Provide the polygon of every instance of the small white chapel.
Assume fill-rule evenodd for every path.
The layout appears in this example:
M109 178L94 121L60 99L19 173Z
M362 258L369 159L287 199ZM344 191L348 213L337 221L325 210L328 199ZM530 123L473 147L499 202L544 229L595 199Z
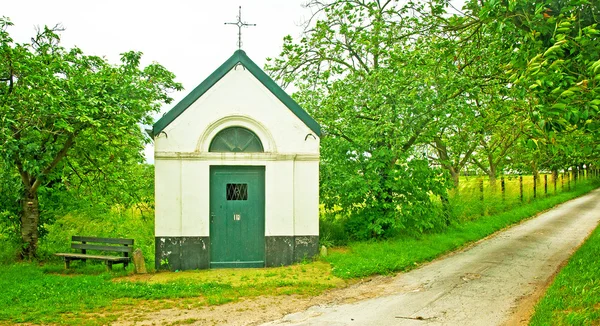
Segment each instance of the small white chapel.
M318 252L319 230L319 159L320 125L310 116L240 49L227 60L159 120L154 124L151 133L155 149L155 260L157 269L183 270L216 268L264 267L286 265L314 256Z

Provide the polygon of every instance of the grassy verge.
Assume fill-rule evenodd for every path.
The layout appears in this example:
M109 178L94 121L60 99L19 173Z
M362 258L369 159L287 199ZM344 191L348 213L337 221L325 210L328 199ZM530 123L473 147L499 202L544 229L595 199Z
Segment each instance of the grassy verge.
M600 325L600 261L599 257L600 249L600 227L598 227L590 237L570 259L568 263L556 277L553 283L548 289L541 301L537 304L530 325Z
M525 219L573 198L580 196L598 187L598 183L582 183L574 191L561 193L524 204L509 211L494 215L486 216L452 226L442 233L426 234L418 238L403 238L379 242L366 242L352 243L342 250L333 250L326 259L332 266L332 272L335 276L346 279L364 277L375 274L388 274L393 272L410 270L420 263L429 261L441 255L483 238L501 229Z
M322 261L314 263L267 269L239 269L192 271L188 272L151 274L146 277L134 276L126 276L127 272L106 273L103 266L91 264L84 267L78 267L66 274L61 266L55 265L41 266L33 264L16 264L0 267L0 287L3 291L0 301L0 322L46 324L54 323L72 325L104 325L115 321L129 307L151 306L153 310L164 308L173 308L181 304L188 308L219 304L262 295L283 295L287 294L316 295L327 289L345 285L344 281L330 275L330 266ZM189 297L189 300L170 300Z

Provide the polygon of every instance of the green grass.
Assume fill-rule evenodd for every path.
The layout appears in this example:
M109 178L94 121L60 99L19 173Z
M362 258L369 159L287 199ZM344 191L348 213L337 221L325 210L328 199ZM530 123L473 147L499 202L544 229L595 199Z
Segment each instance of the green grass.
M560 175L556 181L556 187L555 189L552 175L548 175L540 174L537 184L537 189L534 197L534 179L532 175L526 175L522 176L523 195L523 201L521 201L520 184L519 175L507 175L497 179L495 187L492 187L486 178L479 176L461 177L458 190L454 189L450 191L450 200L451 214L455 220L460 222L477 218L483 215L494 215L514 208L520 206L524 203L528 203L537 199L555 195L573 190L589 182L588 180L582 179L576 182L572 180L570 182ZM505 188L504 195L502 192L501 180L504 179ZM545 183L544 175L547 179L547 185ZM481 186L483 186L483 194L481 191ZM484 198L483 202L480 197Z
M124 312L135 306L138 311L146 309L151 311L162 308L174 308L179 304L189 307L221 304L245 298L263 295L285 295L289 294L316 295L327 289L345 285L345 282L330 275L328 263L316 262L311 264L265 269L239 269L194 271L175 273L158 273L145 276L128 276L126 271L107 273L101 264L77 267L65 274L62 267L55 265L41 266L34 264L16 264L0 266L0 286L3 290L0 300L0 322L46 324L52 323L74 325L103 325L114 321Z
M600 227L598 227L588 239L570 259L568 263L559 273L541 301L536 305L534 314L529 325L600 325Z
M346 286L344 279L361 278L376 274L385 274L412 269L422 263L461 247L563 202L581 195L597 187L599 183L581 182L569 192L559 192L522 204L514 199L514 189L506 193L510 199L500 205L497 197L485 194L487 208L483 217L477 208L457 220L455 224L442 232L425 234L417 238L407 237L380 242L351 243L348 247L330 250L330 255L325 260L279 268L232 270L211 270L170 273L152 273L145 277L131 276L115 267L115 272L107 273L101 264L74 264L75 268L65 272L60 262L51 260L46 265L28 264L16 264L0 265L0 288L4 289L0 301L0 323L14 323L88 325L110 324L126 311L154 311L158 309L179 307L188 308L225 303L263 295L318 295L327 289ZM152 218L145 217L132 210L115 212L107 217L65 216L48 228L50 232L40 248L44 258L53 259L53 252L69 250L70 236L76 234L87 235L132 237L136 239L136 247L141 247L148 261L153 257ZM464 202L456 204L455 209L472 206L466 199L478 198L476 191L469 196L465 187L460 194ZM9 260L14 250L7 247L0 249ZM508 211L495 214L492 205Z
M597 183L588 182L582 183L573 191L560 193L517 206L509 211L493 215L486 216L456 224L451 226L442 233L435 233L425 234L417 238L407 237L377 242L356 242L341 250L332 250L330 255L326 259L332 266L332 272L335 276L346 279L364 277L376 274L389 274L394 272L410 270L421 263L429 261L441 255L483 238L499 230L551 208L561 203L586 193L598 187Z

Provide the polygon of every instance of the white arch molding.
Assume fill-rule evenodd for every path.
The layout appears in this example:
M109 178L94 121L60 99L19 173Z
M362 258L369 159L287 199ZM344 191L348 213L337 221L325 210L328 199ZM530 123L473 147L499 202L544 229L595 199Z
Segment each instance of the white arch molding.
M196 146L196 152L208 152L209 150L210 144L214 137L221 131L230 127L243 127L255 133L262 143L263 147L265 153L277 153L276 143L270 132L264 125L250 117L245 115L231 115L217 120L209 124L209 125L199 139Z

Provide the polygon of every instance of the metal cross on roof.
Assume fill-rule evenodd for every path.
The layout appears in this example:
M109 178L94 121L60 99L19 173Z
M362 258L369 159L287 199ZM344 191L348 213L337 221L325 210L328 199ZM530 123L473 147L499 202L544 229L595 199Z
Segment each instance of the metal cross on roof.
M225 25L229 24L238 26L238 48L241 49L242 45L241 35L242 27L252 26L256 26L256 24L250 24L242 21L241 14L241 6L239 6L239 14L237 17L237 22L229 22L231 23L226 22Z

